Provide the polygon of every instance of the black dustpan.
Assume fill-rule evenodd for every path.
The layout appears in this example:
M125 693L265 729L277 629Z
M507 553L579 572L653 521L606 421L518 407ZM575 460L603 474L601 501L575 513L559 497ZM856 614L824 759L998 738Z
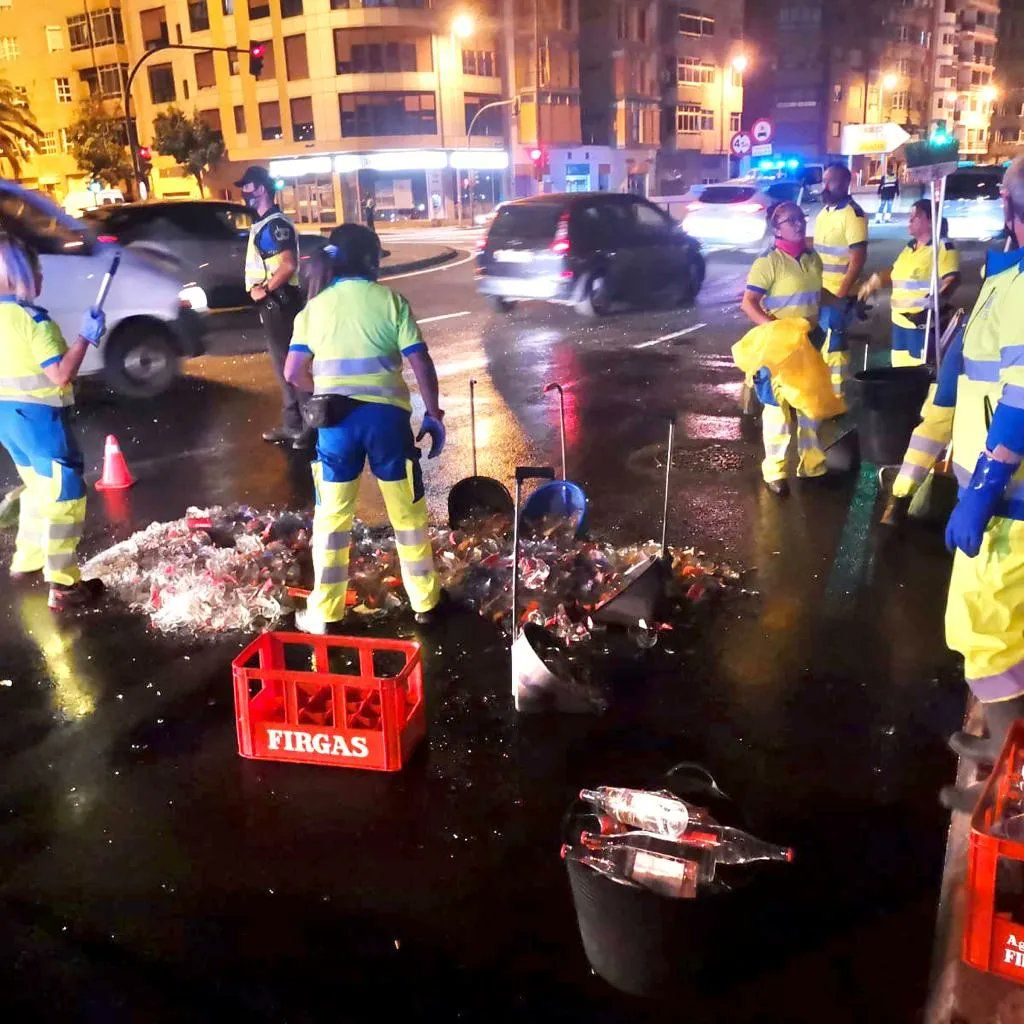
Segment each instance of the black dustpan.
M470 379L470 403L472 458L473 476L458 481L452 488L448 497L449 524L452 529L457 529L472 518L492 514L511 515L513 511L513 500L507 488L496 479L477 475L477 464L475 418L475 390L476 380Z
M591 618L605 625L648 628L657 621L659 609L664 600L666 586L671 576L671 567L668 560L666 539L670 473L674 440L675 418L669 418L668 441L666 460L661 546L659 555L651 556L631 568L624 576L622 584L618 590L595 608Z

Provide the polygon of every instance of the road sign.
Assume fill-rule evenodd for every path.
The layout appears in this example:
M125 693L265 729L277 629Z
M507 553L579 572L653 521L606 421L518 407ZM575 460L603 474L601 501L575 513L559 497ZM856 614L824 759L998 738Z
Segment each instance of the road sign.
M841 152L845 155L867 155L891 153L910 139L909 135L900 125L890 122L876 124L851 124L844 126L842 131Z
M752 146L751 136L746 132L741 131L734 134L730 142L730 149L734 155L741 158L750 155Z
M769 143L767 144L753 145L751 151L751 156L756 157L763 157L772 155L773 151L773 146Z
M772 121L767 118L758 118L752 125L750 134L755 145L764 145L770 143L773 137L774 129Z

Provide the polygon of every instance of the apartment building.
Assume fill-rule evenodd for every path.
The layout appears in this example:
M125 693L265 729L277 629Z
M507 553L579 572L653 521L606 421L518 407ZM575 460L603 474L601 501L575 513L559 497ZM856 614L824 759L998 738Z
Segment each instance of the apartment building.
M50 0L45 4L21 0L0 0L0 76L9 80L22 93L42 131L41 149L23 164L21 182L62 199L68 192L85 189L88 183L68 152L67 129L75 118L79 101L91 95L102 99L113 115L121 94L121 86L129 61L121 9L116 5L100 2L84 3L80 0Z
M1002 163L1021 154L1024 143L1024 0L1002 0L996 49L995 82L996 93L990 133L989 157Z

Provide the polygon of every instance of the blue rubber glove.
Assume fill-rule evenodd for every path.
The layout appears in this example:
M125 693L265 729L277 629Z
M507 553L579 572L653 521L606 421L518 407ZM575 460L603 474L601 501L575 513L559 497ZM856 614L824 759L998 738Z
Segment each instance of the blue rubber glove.
M79 334L87 342L94 347L98 345L106 330L106 319L103 311L90 309L84 316Z
M435 418L425 413L421 426L421 430L416 437L417 442L429 435L431 439L431 446L427 458L432 459L440 455L444 447L446 439L446 431L442 421Z
M978 554L984 532L1018 465L999 461L982 452L969 483L961 492L958 501L948 522L945 534L946 545L952 554L958 548L971 558Z

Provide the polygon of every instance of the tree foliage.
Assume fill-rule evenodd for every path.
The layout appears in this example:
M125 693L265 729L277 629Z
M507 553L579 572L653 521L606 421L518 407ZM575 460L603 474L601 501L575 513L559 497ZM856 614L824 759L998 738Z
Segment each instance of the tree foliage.
M204 194L204 176L225 157L225 148L222 136L207 125L196 111L190 116L180 109L173 107L167 111L158 114L154 121L154 138L153 147L159 154L172 157L184 170L195 178L199 186L200 194Z
M132 179L133 169L126 143L124 125L121 119L108 113L99 99L91 97L81 103L75 120L68 129L68 136L70 151L79 168L92 178L113 187Z
M33 118L26 99L9 81L0 79L0 157L8 162L11 168L12 177L16 178L20 177L22 162L27 159L32 152L38 151L41 132Z

